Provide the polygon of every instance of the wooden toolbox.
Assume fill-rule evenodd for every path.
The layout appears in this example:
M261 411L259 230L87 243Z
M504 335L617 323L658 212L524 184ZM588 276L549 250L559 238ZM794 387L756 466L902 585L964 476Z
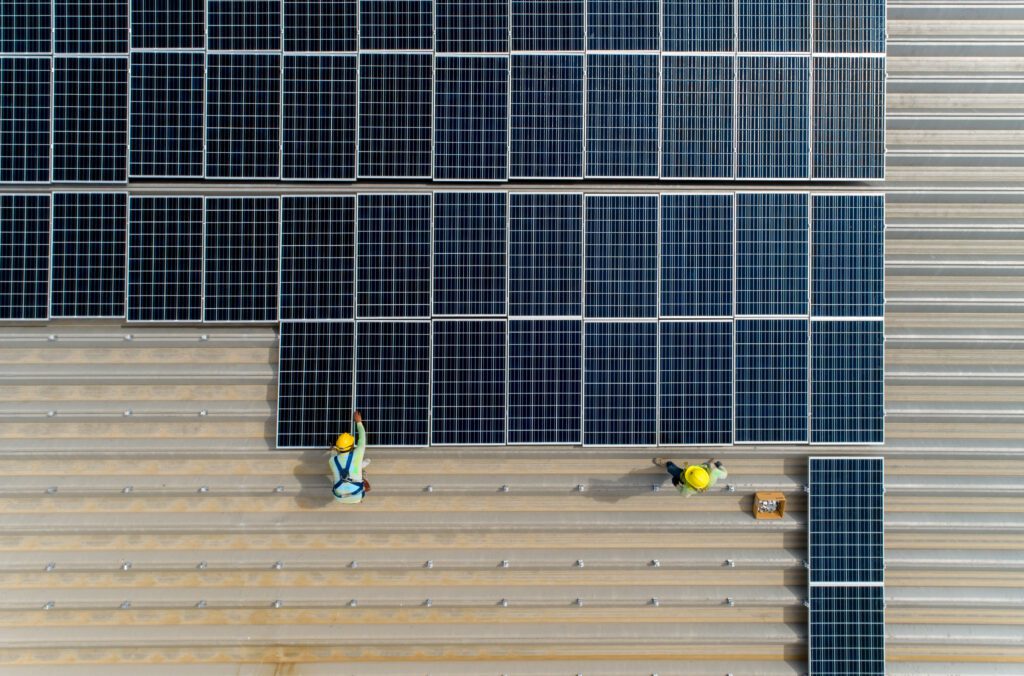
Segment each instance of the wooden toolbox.
M780 519L784 517L786 502L786 497L782 492L768 491L755 492L753 504L753 514L756 519Z

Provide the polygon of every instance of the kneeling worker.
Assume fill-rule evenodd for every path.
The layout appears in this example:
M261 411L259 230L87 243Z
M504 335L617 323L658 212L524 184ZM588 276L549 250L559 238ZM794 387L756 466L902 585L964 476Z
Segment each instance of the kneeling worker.
M697 465L689 465L685 462L683 468L678 467L672 461L661 458L653 458L652 463L660 467L664 467L672 477L672 483L685 498L698 493L703 493L716 484L718 480L727 477L728 473L723 464L719 461L711 459L705 463Z
M332 491L336 501L346 503L359 503L370 490L370 483L363 475L362 470L371 462L364 459L366 443L366 433L360 412L356 411L353 417L356 424L357 438L346 432L340 435L331 450L332 454L329 463L334 479Z

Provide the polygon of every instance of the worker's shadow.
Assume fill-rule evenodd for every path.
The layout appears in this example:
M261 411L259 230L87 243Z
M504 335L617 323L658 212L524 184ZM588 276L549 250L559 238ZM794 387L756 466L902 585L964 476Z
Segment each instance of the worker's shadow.
M602 478L590 478L585 480L584 487L584 494L599 502L614 503L627 498L643 495L649 495L658 490L664 490L667 485L671 489L671 477L663 470L649 466L632 470L626 474L614 479Z
M332 481L328 465L329 453L321 451L308 451L302 455L300 461L296 463L293 469L293 475L299 484L300 488L294 499L297 506L303 509L322 509L333 504L333 498L331 494Z

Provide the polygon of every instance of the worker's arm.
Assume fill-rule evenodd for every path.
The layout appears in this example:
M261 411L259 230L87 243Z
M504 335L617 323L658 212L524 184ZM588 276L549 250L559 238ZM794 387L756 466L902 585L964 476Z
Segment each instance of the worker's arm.
M359 455L359 460L361 460L362 451L365 451L366 441L366 433L361 414L358 410L354 412L353 418L356 424L356 447L355 449Z

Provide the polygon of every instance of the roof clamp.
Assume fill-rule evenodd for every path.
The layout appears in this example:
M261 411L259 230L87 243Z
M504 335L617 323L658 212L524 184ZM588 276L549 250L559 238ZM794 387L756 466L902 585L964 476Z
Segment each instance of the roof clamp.
M508 607L509 603L507 599L503 598L499 601L499 605L502 607Z
M52 610L55 606L55 605L54 601L47 601L43 606L43 610Z
M272 603L272 607L276 609L281 608L283 604L281 600L276 600Z
M427 560L424 564L424 568L428 569L432 569L434 564L433 565L433 560Z
M582 598L577 597L574 602L577 607L581 607L585 604Z
M207 606L207 601L200 599L196 605L196 608L206 608Z
M433 603L431 598L426 598L423 604L426 607L432 607Z
M734 484L727 484L726 488L726 492L734 493L736 489Z
M199 562L196 567L199 570L203 570L207 569L208 564L205 560Z
M200 341L208 341L209 339L209 335L207 334L201 334L199 338Z
M651 567L655 567L656 568L661 566L660 560L656 559L652 559L649 564Z
M499 565L502 568L509 568L510 564L510 560L502 560Z
M500 492L507 493L510 489L509 485L505 484L500 487Z
M125 334L124 336L124 340L127 341L132 341L134 338L133 334Z
M735 604L735 600L731 597L726 597L725 602L726 606L733 607Z
M131 608L132 603L128 600L124 600L120 605L120 609L127 609Z
M357 607L358 605L358 603L356 599L352 599L349 603L349 607Z
M810 569L809 561L805 559L802 562L803 567L806 569Z
M132 562L130 561L122 561L121 564L121 570L131 570L132 568Z
M123 413L124 418L125 417L129 417L133 415L133 413L132 409L126 409Z
M199 411L199 415L200 417L204 417L208 416L208 411L207 409L203 409Z
M810 607L810 600L805 598L802 603L802 604L804 607L809 609Z
M578 492L585 492L586 488L585 488L584 484L578 484L575 489Z
M656 597L652 597L649 602L649 605L656 607L660 607L660 600Z
M804 493L806 494L810 494L810 489L809 485L805 484L803 484L802 488Z
M58 413L54 410L51 410L47 411L47 417L53 417Z
M662 488L660 484L651 484L651 491L654 492L660 492Z
M578 559L577 561L576 559L575 566L578 568L583 568L585 567L585 563L582 559Z
M349 567L353 569L355 569L359 567L358 561L354 560L350 562Z
M279 570L283 569L283 561L277 560L273 565L274 570Z
M46 564L45 569L46 572L52 572L56 567L56 563L54 562L50 562Z
M52 342L57 340L57 336L54 334L50 334L47 339L48 341Z
M198 492L201 493L208 493L209 491L209 487L205 485L199 487Z
M57 486L51 486L46 489L46 493L51 494L55 494L59 491Z
M285 489L283 485L279 485L274 488L274 493L283 493Z
M129 494L133 492L133 486L129 485L127 486L126 486L122 489L122 493L127 494Z
M432 493L434 491L434 487L432 485L429 485L425 486L424 491L428 493Z
M732 559L726 559L723 565L727 567L735 567L735 561Z

